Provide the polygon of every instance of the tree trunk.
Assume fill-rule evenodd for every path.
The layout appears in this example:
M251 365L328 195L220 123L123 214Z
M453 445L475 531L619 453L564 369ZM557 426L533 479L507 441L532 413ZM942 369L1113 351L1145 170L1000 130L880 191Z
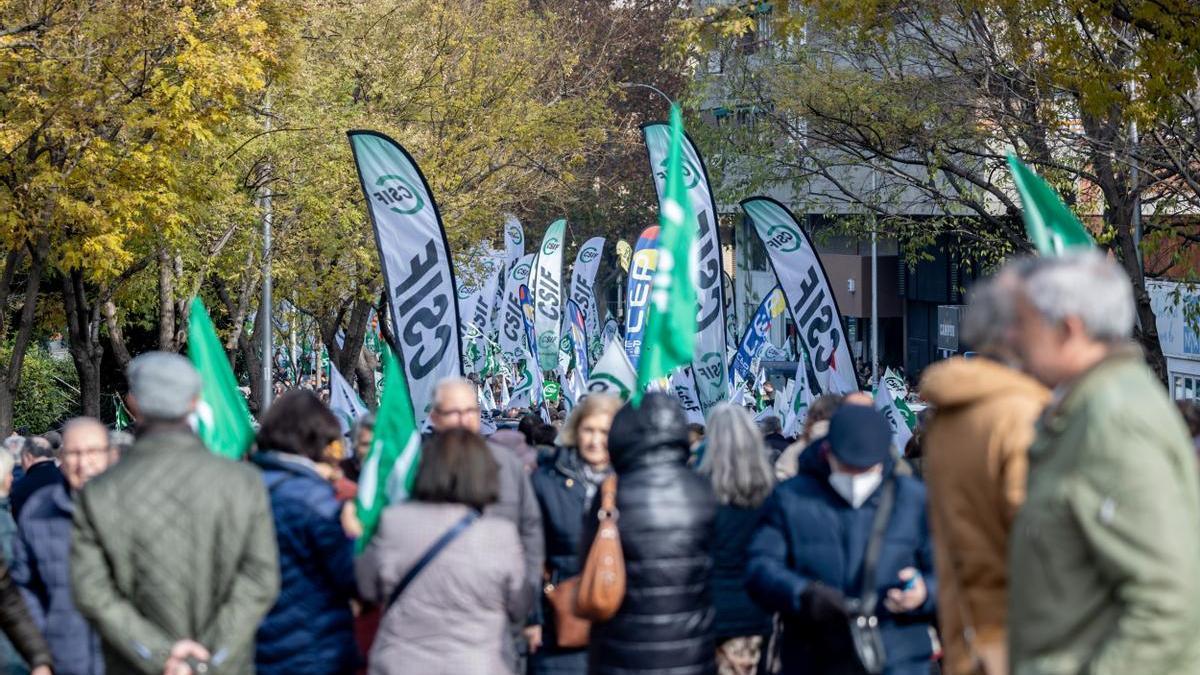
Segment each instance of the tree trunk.
M262 399L261 376L261 362L257 349L257 344L241 329L244 323L247 301L244 295L236 299L229 295L227 285L219 276L213 275L211 280L219 299L225 307L228 314L237 322L232 329L233 337L224 345L232 363L236 363L234 356L239 355L244 366L251 392L247 403L252 413L259 413ZM263 313L260 309L255 318L254 333L258 335L258 330L261 323ZM249 284L244 281L241 289L246 290ZM236 345L236 352L232 349Z
M368 351L364 349L360 354L359 360L354 369L355 378L360 396L365 404L372 409L376 409L378 405L378 394L375 381L375 368L373 355L369 355Z
M12 346L8 363L0 368L0 438L9 436L13 425L13 405L17 389L20 384L23 362L32 338L37 303L44 268L49 249L49 235L42 235L24 251L17 253L10 251L5 260L5 268L0 279L0 291L3 295L0 307L0 339L8 340L7 310L12 278L27 252L29 257L29 265L22 307L17 321L16 332L12 339Z
M112 351L120 370L124 372L131 360L131 356L126 346L122 327L118 317L116 307L112 300L106 300L102 306L103 313Z
M99 339L100 312L98 306L89 306L86 289L81 270L73 269L62 277L62 291L67 324L69 349L79 377L82 415L99 418L101 401L100 368L103 352Z
M158 334L158 347L160 351L171 352L178 351L175 341L176 320L175 313L175 276L171 256L166 247L161 247L158 251L158 311L159 317Z

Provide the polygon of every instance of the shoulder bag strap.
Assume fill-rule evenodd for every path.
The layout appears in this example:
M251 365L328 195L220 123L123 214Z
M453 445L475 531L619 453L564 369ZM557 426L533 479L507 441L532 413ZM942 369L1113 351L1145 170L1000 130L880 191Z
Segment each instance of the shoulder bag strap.
M415 578L440 552L480 517L480 512L473 509L458 521L436 541L430 547L400 581L390 596L385 607L385 612L390 609Z
M895 477L887 477L883 483L880 501L873 520L872 528L865 554L862 574L861 611L864 616L874 616L878 596L875 578L877 565L882 547L884 535L892 513L895 501Z

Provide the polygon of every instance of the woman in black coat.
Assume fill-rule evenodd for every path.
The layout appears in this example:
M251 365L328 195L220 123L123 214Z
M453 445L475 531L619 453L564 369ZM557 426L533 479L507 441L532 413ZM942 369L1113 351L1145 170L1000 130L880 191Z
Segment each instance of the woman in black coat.
M716 614L714 633L717 642L716 661L721 672L737 675L751 675L756 672L764 644L772 629L772 617L753 601L745 587L747 579L748 545L762 514L761 506L774 487L774 473L761 437L750 415L741 407L723 403L711 412L708 420L707 449L698 471L711 482L720 505L717 512L714 557L713 589Z
M541 510L545 545L545 581L548 589L579 573L581 565L578 555L583 516L600 485L610 472L607 438L613 417L620 405L619 399L599 394L588 395L573 412L559 436L560 445L553 460L539 465L530 478ZM583 675L587 673L587 653L585 648L562 649L557 643L553 608L544 596L535 614L536 623L527 630L531 653L529 672L533 675Z
M592 625L589 649L589 671L592 675L670 672L674 675L707 675L715 672L713 622L715 613L711 593L712 551L717 504L709 483L685 465L688 457L688 429L686 419L676 400L662 393L647 393L637 408L629 404L618 411L609 434L609 450L613 468L618 477L617 500L619 528L627 578L626 592L618 613L609 621ZM591 545L597 525L598 500L594 500L584 520L583 559Z

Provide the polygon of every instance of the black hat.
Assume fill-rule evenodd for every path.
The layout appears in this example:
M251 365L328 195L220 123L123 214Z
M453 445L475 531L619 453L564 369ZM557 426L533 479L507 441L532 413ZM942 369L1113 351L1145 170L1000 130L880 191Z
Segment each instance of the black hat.
M856 468L867 468L883 462L889 457L892 438L891 426L884 415L870 407L859 405L842 405L831 418L827 439L832 455L842 464Z
M614 469L619 473L630 466L646 460L656 461L669 458L676 459L681 464L686 461L689 444L687 419L676 398L660 392L651 392L644 395L639 407L628 403L618 411L614 418L608 437L608 448Z

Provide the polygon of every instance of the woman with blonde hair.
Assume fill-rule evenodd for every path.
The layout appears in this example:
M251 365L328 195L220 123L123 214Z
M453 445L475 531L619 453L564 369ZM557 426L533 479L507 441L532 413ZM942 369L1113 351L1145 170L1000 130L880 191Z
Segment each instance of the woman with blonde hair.
M713 628L717 646L716 656L719 675L749 675L756 672L765 640L772 629L771 616L752 601L745 589L747 560L746 549L760 517L761 506L774 487L774 476L761 435L752 418L742 407L721 403L709 415L706 437L707 449L698 471L710 480L719 504L716 517L713 557L713 602L716 614Z
M545 586L548 592L562 581L580 573L581 563L578 555L583 517L601 483L610 473L607 439L613 417L622 404L619 399L603 394L592 394L581 400L559 434L556 453L553 460L538 467L530 478L541 510L545 543ZM532 653L530 673L539 675L549 673L587 673L587 650L581 646L565 647L558 643L552 606L544 594L535 611L535 620L527 632Z

